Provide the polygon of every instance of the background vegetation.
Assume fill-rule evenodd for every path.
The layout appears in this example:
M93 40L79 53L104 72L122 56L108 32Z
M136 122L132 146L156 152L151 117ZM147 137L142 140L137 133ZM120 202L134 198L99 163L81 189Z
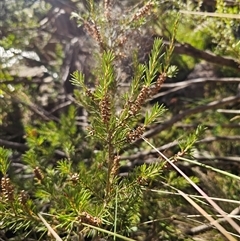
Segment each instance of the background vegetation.
M238 240L240 234L238 224L239 198L240 125L239 121L240 91L239 64L240 1L193 1L160 1L126 1L28 0L6 1L0 3L0 154L1 191L0 196L0 240L227 240ZM229 218L226 213L235 215Z

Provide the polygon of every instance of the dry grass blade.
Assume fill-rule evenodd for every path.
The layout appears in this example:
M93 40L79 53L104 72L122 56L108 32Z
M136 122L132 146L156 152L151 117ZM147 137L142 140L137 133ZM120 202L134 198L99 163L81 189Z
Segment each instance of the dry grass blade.
M147 140L146 139L142 137L143 140L155 150L156 150L159 155L166 161L180 174L199 192L212 206L218 213L222 215L231 226L239 233L240 233L240 228L235 221L230 218L212 199L208 197L208 195L191 180L187 175L183 172L169 159L163 154ZM218 229L218 225L216 226L214 221L213 225L214 224ZM231 236L233 239L230 240L236 240ZM220 230L219 230L220 232L222 231ZM187 195L186 196L187 198Z
M187 195L185 195L185 193L179 190L178 189L178 193L186 199L193 207L207 219L210 223L210 224L215 226L228 240L232 241L236 241L236 239L231 235L227 232L227 230L220 225L218 220L215 220L210 216L195 202Z
M47 222L42 216L39 212L38 215L41 220L47 228L48 230L56 240L57 241L63 241L58 235Z
M203 224L201 225L190 229L189 232L190 234L195 235L201 233L210 229L212 227L206 224ZM229 215L229 216L234 217L239 214L240 211L240 207L238 207L234 209ZM220 218L216 220L218 223L227 221L223 218ZM239 235L236 237L240 237Z
M212 17L225 18L236 19L240 19L240 15L236 14L219 13L209 12L202 12L192 11L180 10L180 13L186 14L197 15Z

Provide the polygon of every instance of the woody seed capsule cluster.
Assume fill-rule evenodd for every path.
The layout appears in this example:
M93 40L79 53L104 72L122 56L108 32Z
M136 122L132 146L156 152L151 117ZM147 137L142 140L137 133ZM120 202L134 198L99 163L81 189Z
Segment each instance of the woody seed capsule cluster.
M85 21L84 24L85 28L90 35L97 41L102 51L103 50L105 49L103 41L98 28L95 23L90 24L89 22Z
M93 101L95 101L95 99L94 95L91 90L87 89L86 91L86 95Z
M82 212L78 218L79 221L83 223L86 223L91 225L98 226L101 224L101 220L98 218L93 216L86 212Z
M44 177L42 172L39 167L36 167L34 170L34 174L36 178L40 181L42 181Z
M19 202L23 205L25 205L29 197L26 191L22 190L20 193L19 197L18 198Z
M14 188L10 181L10 179L6 177L3 177L1 180L1 187L3 194L3 195L6 200L11 202L14 201Z
M153 89L151 90L151 94L152 96L158 93L162 85L165 81L167 77L166 73L161 73L163 74L160 74L155 84Z
M148 181L147 178L140 176L137 178L137 182L139 185L146 186L148 185Z
M127 134L127 138L129 142L132 142L140 138L143 134L145 130L145 127L143 126L138 126L136 130L131 131Z
M70 176L70 180L73 184L77 184L77 183L79 180L79 174L77 173L75 173Z
M100 102L99 105L102 118L103 121L106 125L109 122L111 114L110 109L110 102L108 94L107 96L106 94Z
M148 97L149 95L149 87L145 86L143 86L134 104L133 102L130 107L129 114L131 115L135 115L140 109L142 105Z
M111 170L111 174L112 176L116 176L117 175L120 164L119 162L120 160L120 156L115 156L113 161L113 165Z
M108 20L110 20L110 14L111 0L104 0L104 3L105 15Z
M145 15L149 13L151 9L154 5L152 1L150 1L136 12L131 21L135 21L138 20Z
M118 46L122 46L121 47L126 43L127 40L127 37L124 35L120 35L117 40Z

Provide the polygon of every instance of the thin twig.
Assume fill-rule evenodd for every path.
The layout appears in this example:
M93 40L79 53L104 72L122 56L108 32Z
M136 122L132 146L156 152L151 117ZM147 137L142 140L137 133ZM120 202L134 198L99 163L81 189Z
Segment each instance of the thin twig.
M72 104L72 101L68 100L70 101L67 101L58 105L52 109L49 113L52 114L57 111L59 111L59 110L68 106Z
M208 137L198 141L197 143L204 143L216 141L221 140L236 141L240 140L240 136L211 136L213 137Z
M169 143L155 149L153 149L149 151L141 151L136 154L130 155L132 156L122 156L121 155L120 160L127 160L132 161L138 159L142 159L150 155L154 155L158 153L156 150L156 149L159 151L163 151L178 145L178 141L176 140L174 141ZM236 141L240 140L240 136L217 136L213 137L208 137L200 140L196 142L196 144L201 143L206 143L216 141L222 141L226 140L231 141ZM206 160L213 159L218 159L231 161L240 162L240 157L200 157L196 157L194 158L203 160L202 159Z
M30 80L26 78L22 78L16 77L12 80L0 80L0 84L3 85L3 84L5 85L9 84L13 85L22 84L29 85L33 84L37 84L41 85L39 84L43 83L43 81L39 79L34 80L36 79L34 79Z
M1 139L0 140L0 146L5 146L3 147L8 148L16 150L22 152L28 151L29 149L29 147L27 145L20 143L9 141ZM55 150L54 152L55 154L60 156L62 157L66 157L66 155L63 151L59 150Z
M34 103L30 100L29 99L24 93L21 93L21 97L15 94L13 94L7 93L17 102L18 102L27 107L33 112L38 115L44 120L48 121L53 120L57 122L61 121L59 120L60 119L56 117L51 114L47 111L42 108ZM23 100L23 98L26 98L26 100Z
M63 241L55 231L49 224L42 216L39 212L38 215L41 220L44 224L48 230L52 235L55 239L57 241Z
M240 128L240 124L236 123L231 123L233 124L221 124L223 125L215 124L205 124L203 125L209 129L210 128L220 127L223 128ZM180 128L194 128L194 129L202 123L187 124L183 123L176 123L175 127Z
M202 84L207 82L214 83L227 83L225 84L234 83L240 83L240 78L198 78L194 79L191 79L184 81L173 83L165 83L162 85L162 89L165 88L169 88L169 90L162 91L152 97L152 98L148 101L153 100L158 98L184 89L195 84Z
M177 122L185 118L185 117L189 117L191 115L195 114L220 107L221 106L222 106L235 103L240 102L240 96L232 96L224 98L222 100L214 101L209 103L205 105L198 106L198 107L187 110L175 116L169 120L157 126L146 132L143 136L148 138L154 136L160 132L172 126ZM142 140L138 140L137 142L141 141ZM136 143L135 141L134 145Z
M202 225L195 227L185 231L186 234L193 235L197 235L197 234L205 232L215 227L209 224L202 224ZM238 215L240 212L240 206L236 208L227 216L229 216ZM226 219L224 218L220 218L215 221L219 223L226 222Z
M209 77L211 78L199 78L189 79L184 81L173 83L165 83L164 82L163 87L170 88L176 87L189 86L193 84L199 84L208 82L219 83L227 83L225 84L234 83L240 83L240 78L235 77L223 78L213 78Z
M215 156L211 157L197 156L198 157L194 156L194 160L195 159L204 163L206 163L206 161L211 161L211 165L213 163L213 159L215 162L215 160L219 161L223 161L227 164L229 165L229 162L236 162L240 163L240 157L236 156L226 156L228 157L222 156Z
M183 44L179 43L175 43L174 50L175 53L179 54L183 54L195 57L196 59L196 55L199 59L203 59L209 62L223 66L227 66L232 68L240 70L240 63L235 59L228 57L224 57L216 55L213 53L209 51L206 51L200 50L196 48L189 44L185 43ZM171 44L167 41L164 41L164 42L167 46Z
M186 79L188 80L172 83L164 83L162 84L162 88L167 88L182 87L184 88L193 84L199 84L208 82L219 83L227 83L225 84L234 83L240 83L240 78L236 77L225 77L221 78L211 77L207 78L203 77L202 78ZM124 87L130 87L130 83L119 83L119 86Z
M209 12L202 12L192 11L180 10L179 12L184 14L197 15L203 16L206 17L206 16L209 17L224 18L233 19L240 19L240 18L239 14L233 14L225 13Z
M240 233L240 228L236 222L227 215L226 214L219 206L219 205L209 198L207 194L197 185L180 169L168 158L161 152L159 150L158 153L163 159L167 161L167 163L171 165L174 169L188 181L201 195L205 197L205 198L219 214L221 214L235 230L239 233ZM210 221L212 225L213 225L226 237L230 240L235 240L217 221L212 218L208 216L205 215L206 213L201 207L181 191L179 190L177 191L188 201L202 214ZM142 137L143 140L150 146L154 149L156 149L146 138Z
M240 110L234 110L222 109L218 109L217 112L222 113L235 114L240 114Z
M27 151L29 148L28 149L27 145L20 143L9 141L1 139L0 140L0 146L4 146L5 148L9 148L23 152Z
M131 161L142 158L146 156L152 155L157 153L157 151L153 149L149 151L145 151L139 152L136 154L129 156L124 156L120 157L120 160L127 160ZM173 142L166 144L158 148L157 149L157 150L162 151L163 151L177 145L178 143L178 141L173 141Z

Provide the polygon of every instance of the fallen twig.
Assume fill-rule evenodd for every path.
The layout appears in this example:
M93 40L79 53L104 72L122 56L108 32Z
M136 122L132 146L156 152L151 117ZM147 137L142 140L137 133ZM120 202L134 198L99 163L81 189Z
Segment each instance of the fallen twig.
M232 68L240 70L240 63L235 59L228 57L223 57L215 54L209 51L206 51L200 50L196 48L189 44L185 43L181 44L182 43L176 43L174 46L174 51L175 53L188 55L193 57L196 58L196 55L199 59L203 59L209 62L223 66L227 66ZM163 42L168 46L170 45L170 42L166 41Z
M231 96L229 97L224 98L221 100L219 100L211 102L205 105L198 106L198 107L187 110L175 116L169 120L151 129L144 134L143 137L147 137L148 138L154 136L160 132L172 126L177 122L193 114L199 113L204 111L214 109L219 107L222 106L235 103L240 102L240 96ZM142 140L140 139L141 140L137 140L134 144Z
M214 228L214 226L210 224L202 224L202 225L186 230L185 233L189 235L197 235L197 234L205 232L213 228ZM236 215L240 213L240 206L236 208L229 214L229 216ZM215 222L219 223L226 222L226 219L224 218L220 218L215 221Z
M8 148L20 151L20 152L24 152L29 150L29 147L27 145L20 143L18 143L14 142L1 139L0 140L0 146L5 146L3 147ZM60 156L62 157L66 157L66 155L63 151L59 150L55 150L54 152L55 154Z

